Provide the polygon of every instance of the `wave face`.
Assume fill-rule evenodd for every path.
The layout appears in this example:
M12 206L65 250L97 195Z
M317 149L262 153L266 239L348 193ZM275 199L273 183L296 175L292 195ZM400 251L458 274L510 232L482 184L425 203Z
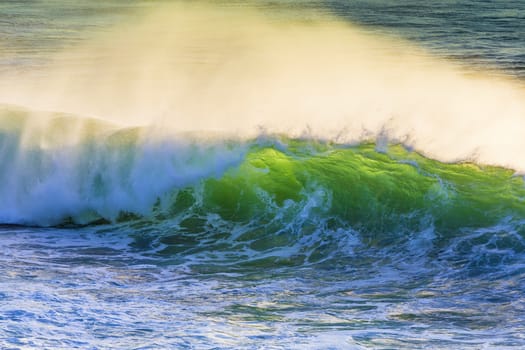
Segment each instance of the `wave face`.
M431 232L434 239L447 241L471 231L504 224L520 228L525 217L525 188L522 177L507 169L470 163L444 163L424 157L403 145L390 145L386 142L345 145L310 138L294 139L283 136L262 134L253 140L225 139L212 134L207 137L178 133L161 139L153 128L121 128L99 121L49 113L40 115L41 126L31 120L35 114L22 109L5 108L4 115L6 119L0 140L4 161L0 171L2 204L0 221L5 224L55 225L101 223L129 223L158 227L160 241L181 240L182 232L166 236L163 226L178 227L184 232L208 234L217 225L227 228L229 239L261 244L265 250L295 245L303 260L325 259L316 253L319 237L357 233L360 240L372 245L392 245L422 232ZM318 238L306 244L312 235Z
M525 252L524 238L525 190L523 179L507 169L466 163L448 164L426 158L400 145L383 145L379 150L377 144L363 144L348 146L285 138L272 138L249 143L249 150L241 163L229 169L221 177L201 180L197 185L175 191L159 206L147 224L136 223L133 228L149 226L144 236L138 231L137 237L155 248L158 254L169 256L191 253L195 262L204 263L209 270L210 257L206 255L212 251L220 257L212 259L219 266L227 265L257 267L328 265L354 264L368 254L386 254L393 260L438 256L444 261L472 259L472 265L464 268L469 273L503 267L509 272L511 263ZM160 227L151 231L156 222ZM225 258L229 253L234 259Z

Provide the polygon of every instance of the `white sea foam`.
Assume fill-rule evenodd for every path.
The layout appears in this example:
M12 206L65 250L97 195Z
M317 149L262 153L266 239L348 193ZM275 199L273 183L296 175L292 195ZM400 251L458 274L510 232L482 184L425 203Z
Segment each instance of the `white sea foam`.
M31 111L7 108L2 111L1 119L10 121L10 127L5 122L0 129L0 154L3 160L0 166L0 193L1 201L0 222L7 223L50 225L61 223L69 217L76 223L85 223L102 218L115 221L120 213L127 212L148 216L159 198L175 189L195 184L201 179L221 176L228 168L241 162L244 157L245 149L243 145L205 139L194 140L188 135L173 135L169 138L158 136L155 130L148 128L120 129L95 120L73 118L62 115L38 113L36 118Z

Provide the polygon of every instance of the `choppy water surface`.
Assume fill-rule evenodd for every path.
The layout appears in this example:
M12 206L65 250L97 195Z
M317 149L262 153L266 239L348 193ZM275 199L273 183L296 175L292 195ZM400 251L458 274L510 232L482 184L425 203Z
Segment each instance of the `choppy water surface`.
M143 20L143 14L168 5L165 2L8 1L0 3L0 347L8 349L156 349L161 348L229 349L392 349L392 348L518 349L525 346L525 186L520 136L525 118L521 86L525 72L525 2L452 1L424 4L410 1L253 2L246 17L232 14L248 5L230 1L198 10L176 6L181 24L173 36L164 36L174 21L162 14L154 17L161 25L139 25L146 38L126 41L123 47L138 49L135 61L119 51L123 31L112 31L121 25ZM388 54L375 36L397 37L430 51L414 61ZM266 120L253 135L223 134L217 126ZM271 121L298 123L304 115L306 127L302 133L273 132ZM315 27L319 18L336 17L365 28L365 35L331 23ZM160 116L140 125L116 117L135 108L139 117L161 111ZM195 121L191 134L178 128L182 114ZM355 55L341 49L337 39L351 38ZM335 135L315 128L335 121L340 128ZM32 103L63 107L49 112L36 112ZM325 51L293 61L319 45ZM232 31L224 22L242 25L245 31ZM458 66L476 67L467 74L457 73ZM378 131L367 123L376 116L380 122ZM332 66L322 66L327 57L338 56ZM32 78L43 79L49 89L43 89ZM445 130L456 140L448 148ZM61 87L60 93L51 96L47 90ZM364 65L377 52L384 56ZM60 82L46 79L61 72ZM86 56L87 48L104 50ZM140 64L154 62L159 71ZM434 55L454 62L429 59ZM53 65L67 64L62 72ZM430 133L421 124L430 124Z
M521 347L523 343L523 319L524 305L521 291L524 287L522 254L515 255L513 247L495 252L488 243L475 244L477 240L498 235L498 228L460 240L445 252L434 254L423 244L406 243L393 247L374 249L355 242L346 243L349 256L320 265L281 263L246 264L242 261L230 261L224 266L218 266L215 258L194 263L191 254L158 255L145 253L135 246L125 233L98 232L94 230L48 230L4 229L2 261L2 341L5 347L60 348L164 348L169 347L236 348L418 348L423 346L441 348ZM244 254L228 251L231 260L247 259ZM216 255L215 249L205 254Z

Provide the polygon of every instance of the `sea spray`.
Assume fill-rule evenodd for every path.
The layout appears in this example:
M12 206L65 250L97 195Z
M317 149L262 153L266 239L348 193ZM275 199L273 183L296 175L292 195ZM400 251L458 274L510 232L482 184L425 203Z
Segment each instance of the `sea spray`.
M13 77L6 73L0 88L0 100L34 109L67 112L80 116L95 117L131 127L149 125L165 130L228 133L247 138L257 137L259 127L294 138L302 135L307 128L313 137L345 143L363 141L363 135L378 135L386 127L391 138L409 140L414 148L431 158L449 162L465 160L504 166L523 172L525 165L518 155L525 147L522 135L525 130L525 94L521 84L512 79L465 68L452 62L434 58L412 44L392 37L378 35L329 15L323 15L307 21L293 16L275 16L270 13L261 14L252 8L231 8L202 3L195 5L177 2L145 8L136 16L94 35L90 39L56 53L45 68L23 71Z

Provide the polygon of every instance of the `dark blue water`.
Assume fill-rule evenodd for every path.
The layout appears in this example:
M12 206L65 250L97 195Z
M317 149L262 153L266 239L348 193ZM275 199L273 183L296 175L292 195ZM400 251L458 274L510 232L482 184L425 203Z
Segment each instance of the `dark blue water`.
M373 1L327 1L326 6L337 15L347 19L364 25L372 30L393 33L409 40L414 41L428 48L437 55L479 66L505 70L508 75L524 78L525 71L525 1L519 1L403 1Z

